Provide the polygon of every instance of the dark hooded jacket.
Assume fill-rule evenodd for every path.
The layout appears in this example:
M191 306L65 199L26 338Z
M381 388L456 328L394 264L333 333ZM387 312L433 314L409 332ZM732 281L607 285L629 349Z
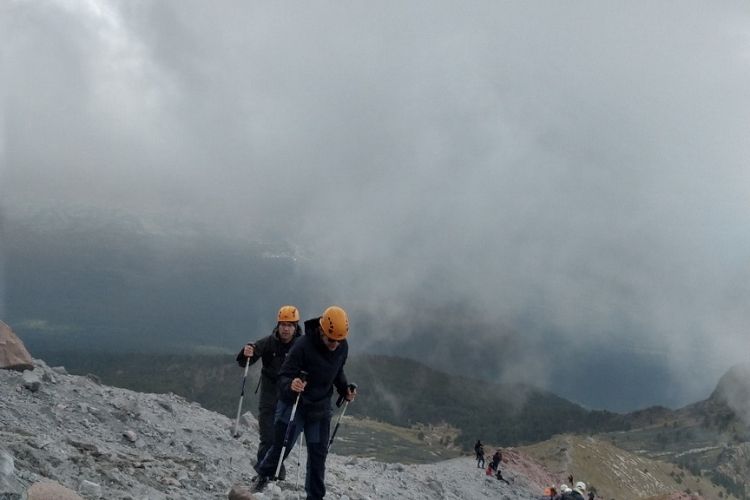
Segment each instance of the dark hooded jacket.
M301 409L308 418L322 417L331 411L330 400L335 386L339 395L346 395L348 383L343 368L348 356L348 345L347 340L343 340L334 351L328 349L320 337L319 317L304 322L305 335L295 342L280 370L278 379L280 399L290 404L294 403L297 393L291 390L291 381L299 375L302 370L308 372L306 389L301 394Z
M565 493L562 497L563 500L584 500L584 498L582 494L574 489Z
M301 328L297 324L293 339L288 343L284 343L279 340L278 335L278 324L273 330L272 334L262 338L255 343L254 353L250 360L250 365L252 365L260 359L262 359L261 379L264 387L273 388L274 393L279 371L288 353L292 346L298 339L301 335ZM243 354L244 346L236 358L239 365L244 368L248 358Z

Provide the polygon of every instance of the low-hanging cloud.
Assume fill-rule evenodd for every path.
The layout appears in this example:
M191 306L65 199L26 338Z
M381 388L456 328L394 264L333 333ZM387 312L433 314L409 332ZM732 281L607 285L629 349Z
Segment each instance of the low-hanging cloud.
M488 324L526 322L553 330L573 345L620 345L624 352L655 351L680 374L698 359L722 369L748 350L750 185L750 122L750 7L743 2L633 5L590 2L551 5L484 2L461 6L448 2L308 5L182 2L137 3L13 2L3 8L6 70L6 169L1 190L14 200L54 199L179 214L231 234L289 240L318 271L328 293L386 323L410 316L413 303L466 304ZM420 330L418 321L405 332L373 327L374 342Z

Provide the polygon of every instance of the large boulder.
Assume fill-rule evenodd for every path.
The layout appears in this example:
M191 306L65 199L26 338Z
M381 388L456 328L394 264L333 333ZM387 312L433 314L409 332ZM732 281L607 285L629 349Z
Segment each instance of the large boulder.
M34 368L32 358L22 342L16 335L8 325L0 320L0 368L17 370L21 371L26 370L30 370Z

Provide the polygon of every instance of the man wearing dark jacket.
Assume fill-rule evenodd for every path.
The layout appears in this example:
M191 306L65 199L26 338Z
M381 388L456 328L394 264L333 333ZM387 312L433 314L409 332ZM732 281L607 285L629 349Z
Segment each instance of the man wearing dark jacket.
M305 335L299 339L292 348L279 373L279 400L276 411L274 443L262 461L255 468L258 475L254 480L253 491L261 491L274 474L281 455L287 426L292 430L283 458L290 453L300 431L304 430L307 447L307 463L305 488L308 500L321 500L325 494L325 468L332 410L330 401L335 387L339 395L348 401L355 400L356 391L349 386L343 368L348 356L347 338L349 329L348 319L345 311L336 305L325 310L322 316L305 322ZM299 401L294 421L290 423L292 407L299 396ZM306 381L299 376L302 371L307 372Z
M492 457L491 468L495 471L499 470L500 463L502 462L502 454L501 452L498 448Z
M475 453L477 462L477 467L484 469L485 463L484 452L484 448L480 440L477 440L474 446Z
M286 305L280 308L277 317L277 324L271 335L262 338L254 343L247 343L237 357L237 363L244 368L248 362L252 365L262 358L262 367L260 377L260 392L258 417L260 440L257 456L257 464L261 461L273 443L274 428L273 430L275 409L278 397L278 391L277 384L279 371L292 345L301 334L299 323L300 316L297 307Z

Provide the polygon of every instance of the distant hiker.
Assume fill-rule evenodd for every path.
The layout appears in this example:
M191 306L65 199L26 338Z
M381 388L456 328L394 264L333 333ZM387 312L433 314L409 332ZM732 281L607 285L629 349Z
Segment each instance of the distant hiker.
M566 500L585 500L586 485L583 481L578 481L573 489L568 491L564 494L562 498Z
M259 381L261 393L260 392L258 417L260 440L257 455L257 464L261 461L273 443L274 437L274 417L278 394L277 382L279 371L292 345L301 334L299 323L300 315L296 306L286 305L280 308L277 315L277 323L271 334L253 343L246 344L237 356L237 363L244 368L249 359L250 366L262 358L262 367Z
M501 463L502 459L502 454L500 450L498 449L493 455L491 465L492 469L495 471L499 470L499 464Z
M503 481L507 484L510 485L510 482L509 482L503 477L501 469L500 470L499 465L496 471L496 479L502 481Z
M589 491L588 496L588 500L595 500L595 495L594 491Z
M578 493L583 497L586 492L586 484L582 481L578 481L575 486L574 490L573 491Z
M502 461L502 453L498 448L493 455L492 460L487 469L486 474L490 476L494 472L497 479L506 482L507 484L511 484L503 478L502 473L500 469L500 465Z
M304 323L305 334L293 346L279 372L279 399L276 412L274 442L264 458L255 468L258 475L253 481L253 491L259 493L272 478L280 460L288 426L292 434L284 454L284 458L290 453L300 431L304 430L307 449L307 460L305 488L308 500L321 500L325 495L325 465L332 412L330 400L334 389L347 401L354 401L357 389L350 389L343 368L347 359L349 324L346 312L338 306L328 307L321 317L308 320ZM290 423L291 411L299 393L300 398L294 420ZM299 377L302 371L307 372L306 382Z
M484 448L480 440L477 440L474 446L474 450L476 455L477 467L484 469L485 465Z
M564 483L560 485L560 487L559 492L557 496L556 500L558 500L562 499L567 492L571 491L571 488L566 484Z

